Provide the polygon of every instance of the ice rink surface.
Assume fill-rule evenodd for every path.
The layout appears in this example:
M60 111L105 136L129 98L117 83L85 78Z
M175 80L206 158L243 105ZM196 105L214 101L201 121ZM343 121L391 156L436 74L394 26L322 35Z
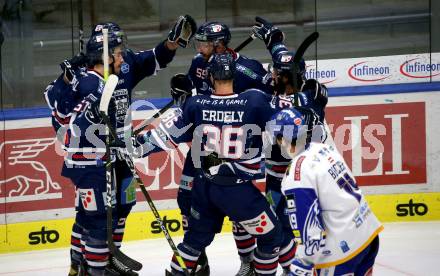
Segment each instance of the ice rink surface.
M385 223L385 229L380 236L380 249L374 269L374 275L390 276L395 275L440 275L440 222L420 222L416 223ZM0 275L15 275L28 276L41 275L50 276L67 275L69 263L69 248L50 250L0 255ZM144 266L139 275L164 275L164 269L169 267L169 263L172 252L165 239L124 242L122 250L128 255L142 262ZM237 255L234 242L231 234L221 234L216 236L214 241L207 250L211 268L211 276L225 276L234 275L239 267L239 259ZM175 243L181 240L176 238Z

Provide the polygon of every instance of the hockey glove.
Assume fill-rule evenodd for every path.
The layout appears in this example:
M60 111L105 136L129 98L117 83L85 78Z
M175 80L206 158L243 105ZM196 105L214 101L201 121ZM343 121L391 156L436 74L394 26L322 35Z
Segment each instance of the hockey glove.
M197 26L195 21L191 16L187 15L183 16L179 16L178 20L170 31L168 35L168 41L172 42L176 42L180 46L185 49L189 43L191 39L194 35L197 29Z
M171 90L171 95L176 105L182 105L185 101L187 97L191 97L192 95L192 84L191 80L187 77L187 75L180 73L178 73L172 77L170 82Z
M203 158L202 163L202 168L204 172L208 172L212 175L217 174L218 168L217 171L214 169L210 170L210 169L218 166L224 163L224 161L218 157L218 154L214 152L211 153Z
M65 81L70 84L74 85L77 82L76 77L75 71L82 67L86 65L87 57L83 54L81 53L68 60L64 60L60 65L61 68L64 73Z
M307 264L301 260L296 258L292 260L292 263L290 267L291 272L289 272L288 276L294 276L298 275L305 276L313 276L313 265L309 264Z
M273 24L258 16L254 19L256 20L256 24L252 27L252 31L257 37L265 42L267 49L271 50L274 45L281 43L284 41L284 33L276 27Z
M96 124L102 122L102 117L99 108L100 102L99 100L95 100L88 105L86 112L86 116L91 122ZM112 98L109 104L108 111L109 116L112 117L114 113L115 115L116 113L116 104L114 100L114 98Z
M325 85L321 84L317 80L313 79L307 79L303 84L301 91L307 91L307 90L311 91L314 100L321 105L324 106L327 104L328 100L328 91Z

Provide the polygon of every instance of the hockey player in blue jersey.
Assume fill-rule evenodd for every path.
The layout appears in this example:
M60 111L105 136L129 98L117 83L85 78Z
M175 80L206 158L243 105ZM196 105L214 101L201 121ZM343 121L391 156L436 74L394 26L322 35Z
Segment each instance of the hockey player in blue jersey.
M79 262L86 265L86 275L136 275L138 274L118 264L115 258L109 258L109 253L106 242L106 219L104 202L106 181L104 164L107 158L105 154L105 140L102 121L98 109L100 98L104 84L103 73L103 36L102 29L106 28L109 32L109 55L110 73L117 74L119 78L109 110L109 114L119 137L124 138L124 132L131 132L131 122L127 113L131 98L132 89L144 78L154 74L171 62L179 45L185 47L195 31L195 22L190 16L181 16L170 32L167 40L160 42L153 50L134 52L126 48L126 40L125 35L121 28L115 23L103 23L95 26L86 47L87 69L81 73L75 86L71 87L76 96L71 99L80 101L73 110L67 134L66 147L67 154L63 168L62 175L71 179L76 189L76 216L73 228L71 257L72 261L72 268L69 275L76 275ZM135 202L135 188L132 183L132 175L125 162L116 158L112 164L116 174L115 178L117 183L116 200L113 217L113 238L116 246L120 246L124 232L126 218ZM45 95L53 96L58 94L48 90Z
M233 79L235 67L233 55L227 54L215 54L211 57L208 74L214 85L214 93L210 95L198 95L186 100L182 110L176 110L175 115L166 117L158 128L138 137L144 155L163 150L171 150L179 143L192 141L192 151L191 158L196 170L192 191L193 192L188 228L182 243L178 245L179 253L183 258L188 269L192 271L200 254L211 242L217 232L221 229L224 217L228 216L239 224L251 235L257 238L257 247L254 252L253 261L257 275L275 275L280 247L283 241L283 235L280 224L265 198L253 184L251 180L263 177L261 170L262 134L266 123L275 112L284 106L278 97L274 97L259 90L248 90L239 94L233 92ZM171 275L183 275L183 271L174 257L171 266Z
M256 36L265 42L267 48L272 56L273 64L272 78L274 82L274 93L288 99L285 106L303 106L311 108L319 115L319 119L321 123L325 120L325 108L328 100L326 87L315 80L305 78L305 63L302 58L298 64L294 64L295 52L289 51L284 43L284 35L279 29L260 17L256 17L257 24L253 27L253 31ZM285 237L290 237L290 242L283 247L280 252L279 262L283 270L283 275L289 274L290 264L294 257L296 248L292 231L288 218L285 214L286 203L281 193L281 182L290 162L290 157L282 155L278 145L275 142L270 148L270 154L267 154L265 160L266 184L266 196L273 207L282 223ZM324 129L321 125L317 131L321 131L321 135L315 135L316 139L324 140L326 137Z
M231 39L231 34L227 26L219 22L208 22L201 25L198 29L194 37L194 42L198 53L193 59L187 74L178 74L173 77L171 81L171 90L173 98L176 98L176 103L181 102L182 92L190 94L192 89L195 89L197 94L211 95L213 88L207 73L208 59L215 53L223 53L227 52L232 54L234 58L236 66L233 85L235 93L240 93L248 89L255 88L270 94L274 93L271 83L271 75L265 70L260 62L246 57L234 51L228 47ZM236 244L241 261L241 265L237 276L244 276L249 275L252 271L251 263L252 259L252 252L255 246L255 239L245 231L239 224L234 224L233 231ZM191 151L187 155L182 173L177 200L181 210L184 229L186 231L187 219L189 215L191 199L191 188L194 176L194 167L190 157ZM207 263L205 254L203 252L200 263L207 274L209 267Z
M294 108L284 110L275 115L272 134L277 143L281 146L283 154L287 155L293 160L282 182L282 192L287 201L286 210L293 228L299 230L302 243L291 266L289 276L300 275L372 275L374 262L379 248L379 241L378 234L384 228L369 207L350 170L342 157L334 147L321 143L314 142L314 126L320 120L309 110Z

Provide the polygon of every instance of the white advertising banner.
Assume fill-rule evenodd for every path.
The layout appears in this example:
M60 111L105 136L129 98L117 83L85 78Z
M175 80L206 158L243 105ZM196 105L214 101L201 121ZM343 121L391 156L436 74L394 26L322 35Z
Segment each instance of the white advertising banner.
M440 53L433 53L432 55L428 54L419 54L369 57L345 59L314 60L306 61L306 77L316 79L330 87L364 86L371 85L396 84L421 82L440 81Z

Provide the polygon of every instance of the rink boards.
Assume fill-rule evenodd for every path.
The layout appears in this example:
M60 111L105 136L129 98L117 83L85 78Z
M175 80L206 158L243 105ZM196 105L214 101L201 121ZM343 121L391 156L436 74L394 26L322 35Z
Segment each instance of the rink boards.
M0 249L0 253L56 248L61 247L65 247L70 245L70 232L73 222L73 218L65 219L30 222L17 223L5 225L0 225L0 233L7 236L7 241L2 241ZM421 221L440 220L440 193L421 193L417 194L368 195L367 199L373 211L379 218L383 222L412 221ZM157 238L163 238L164 236L152 212L148 211L143 211L130 214L127 225L127 229L124 241ZM183 235L180 218L180 210L173 210L161 210L160 213L168 230L172 236ZM223 232L230 232L232 227L229 220L225 217ZM143 201L137 204L144 204Z
M330 99L326 114L328 128L333 139L326 142L335 144L353 171L359 185L367 196L373 210L382 222L440 220L440 142L439 122L440 118L440 83L418 83L330 89ZM3 135L0 139L0 253L50 248L66 246L70 243L70 230L73 220L74 193L73 185L60 175L63 152L55 141L47 111L29 109L25 118L7 117L2 130ZM180 217L175 200L181 170L188 145L181 145L178 150L170 153L159 153L138 161L137 166L148 189L172 234L181 235ZM126 239L131 240L163 237L139 190L137 194L138 203L129 218ZM135 119L145 118L154 113L150 110L135 112ZM228 220L223 231L230 231L230 225ZM163 106L163 101L154 101L159 107ZM258 186L263 189L264 183L259 181Z

